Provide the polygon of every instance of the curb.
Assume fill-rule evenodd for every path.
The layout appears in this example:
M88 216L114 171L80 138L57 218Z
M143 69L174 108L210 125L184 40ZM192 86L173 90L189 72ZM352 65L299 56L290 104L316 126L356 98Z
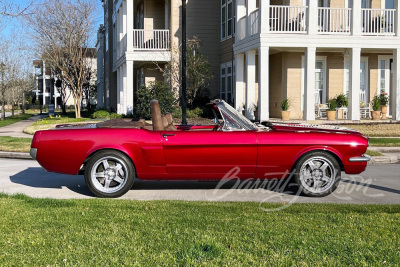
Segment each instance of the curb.
M33 160L29 153L19 152L4 152L0 151L0 158L18 159L31 160Z
M387 155L385 156L379 156L371 157L371 162L370 160L369 164L390 164L397 163L399 161L397 156L393 155Z
M375 151L383 153L400 153L400 147L370 147L372 146L368 147L368 150Z

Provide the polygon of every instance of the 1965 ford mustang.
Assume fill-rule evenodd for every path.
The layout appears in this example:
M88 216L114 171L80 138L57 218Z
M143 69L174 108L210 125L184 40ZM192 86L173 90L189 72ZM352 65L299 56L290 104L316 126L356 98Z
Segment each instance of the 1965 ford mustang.
M162 115L157 101L153 100L151 104L152 124L141 121L112 120L84 126L70 125L60 125L55 129L36 132L31 145L31 155L47 171L74 175L84 173L86 183L91 191L99 197L118 197L130 190L136 177L145 180L218 180L224 178L234 168L238 171L235 177L242 179L256 178L265 179L277 179L293 178L299 189L305 195L318 197L328 195L336 189L341 179L341 171L350 174L359 174L365 170L369 157L365 155L369 139L356 131L340 127L287 124L274 124L267 122L257 125L246 118L222 100L215 100L210 103L216 117L214 125L189 125L173 126L171 114Z

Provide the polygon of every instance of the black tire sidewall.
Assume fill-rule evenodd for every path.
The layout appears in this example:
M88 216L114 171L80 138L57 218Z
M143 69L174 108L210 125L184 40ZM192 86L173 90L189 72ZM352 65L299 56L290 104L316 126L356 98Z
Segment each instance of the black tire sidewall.
M295 168L295 172L294 177L298 188L304 195L312 197L323 197L328 195L334 192L338 186L340 182L341 178L341 169L339 164L337 160L330 154L325 152L319 151L317 152L313 152L309 153L304 156L296 163ZM304 188L300 179L300 172L301 166L309 159L313 157L321 157L331 162L335 170L336 174L335 180L331 187L324 191L320 193L315 193L308 190L305 187Z
M135 169L131 160L124 154L120 152L116 151L108 150L98 152L92 156L85 167L85 174L84 172L85 181L90 191L98 197L105 198L116 198L121 196L128 192L132 188L135 178L136 174L135 173ZM128 172L127 179L125 184L121 189L116 192L110 193L105 193L100 191L96 189L91 180L91 171L94 164L100 159L107 156L114 157L119 159L125 163Z

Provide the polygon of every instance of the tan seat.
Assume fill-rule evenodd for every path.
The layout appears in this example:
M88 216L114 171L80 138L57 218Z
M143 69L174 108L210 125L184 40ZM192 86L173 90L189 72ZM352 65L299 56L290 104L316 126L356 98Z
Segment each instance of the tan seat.
M161 111L160 109L159 102L156 100L152 100L150 103L151 107L151 111L153 128L154 131L160 131L164 130L162 119Z

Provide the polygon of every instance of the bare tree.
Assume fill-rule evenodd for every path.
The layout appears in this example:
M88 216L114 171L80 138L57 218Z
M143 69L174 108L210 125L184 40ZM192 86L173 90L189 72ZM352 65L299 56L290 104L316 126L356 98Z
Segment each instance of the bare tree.
M94 0L44 0L41 4L33 8L32 14L26 17L32 30L32 36L37 48L37 54L45 60L58 68L62 76L62 80L68 85L72 93L74 99L75 113L77 118L81 117L81 102L83 94L83 87L90 73L90 64L88 61L90 51L88 45L90 42L90 37L95 36L94 32L94 17L96 8Z

